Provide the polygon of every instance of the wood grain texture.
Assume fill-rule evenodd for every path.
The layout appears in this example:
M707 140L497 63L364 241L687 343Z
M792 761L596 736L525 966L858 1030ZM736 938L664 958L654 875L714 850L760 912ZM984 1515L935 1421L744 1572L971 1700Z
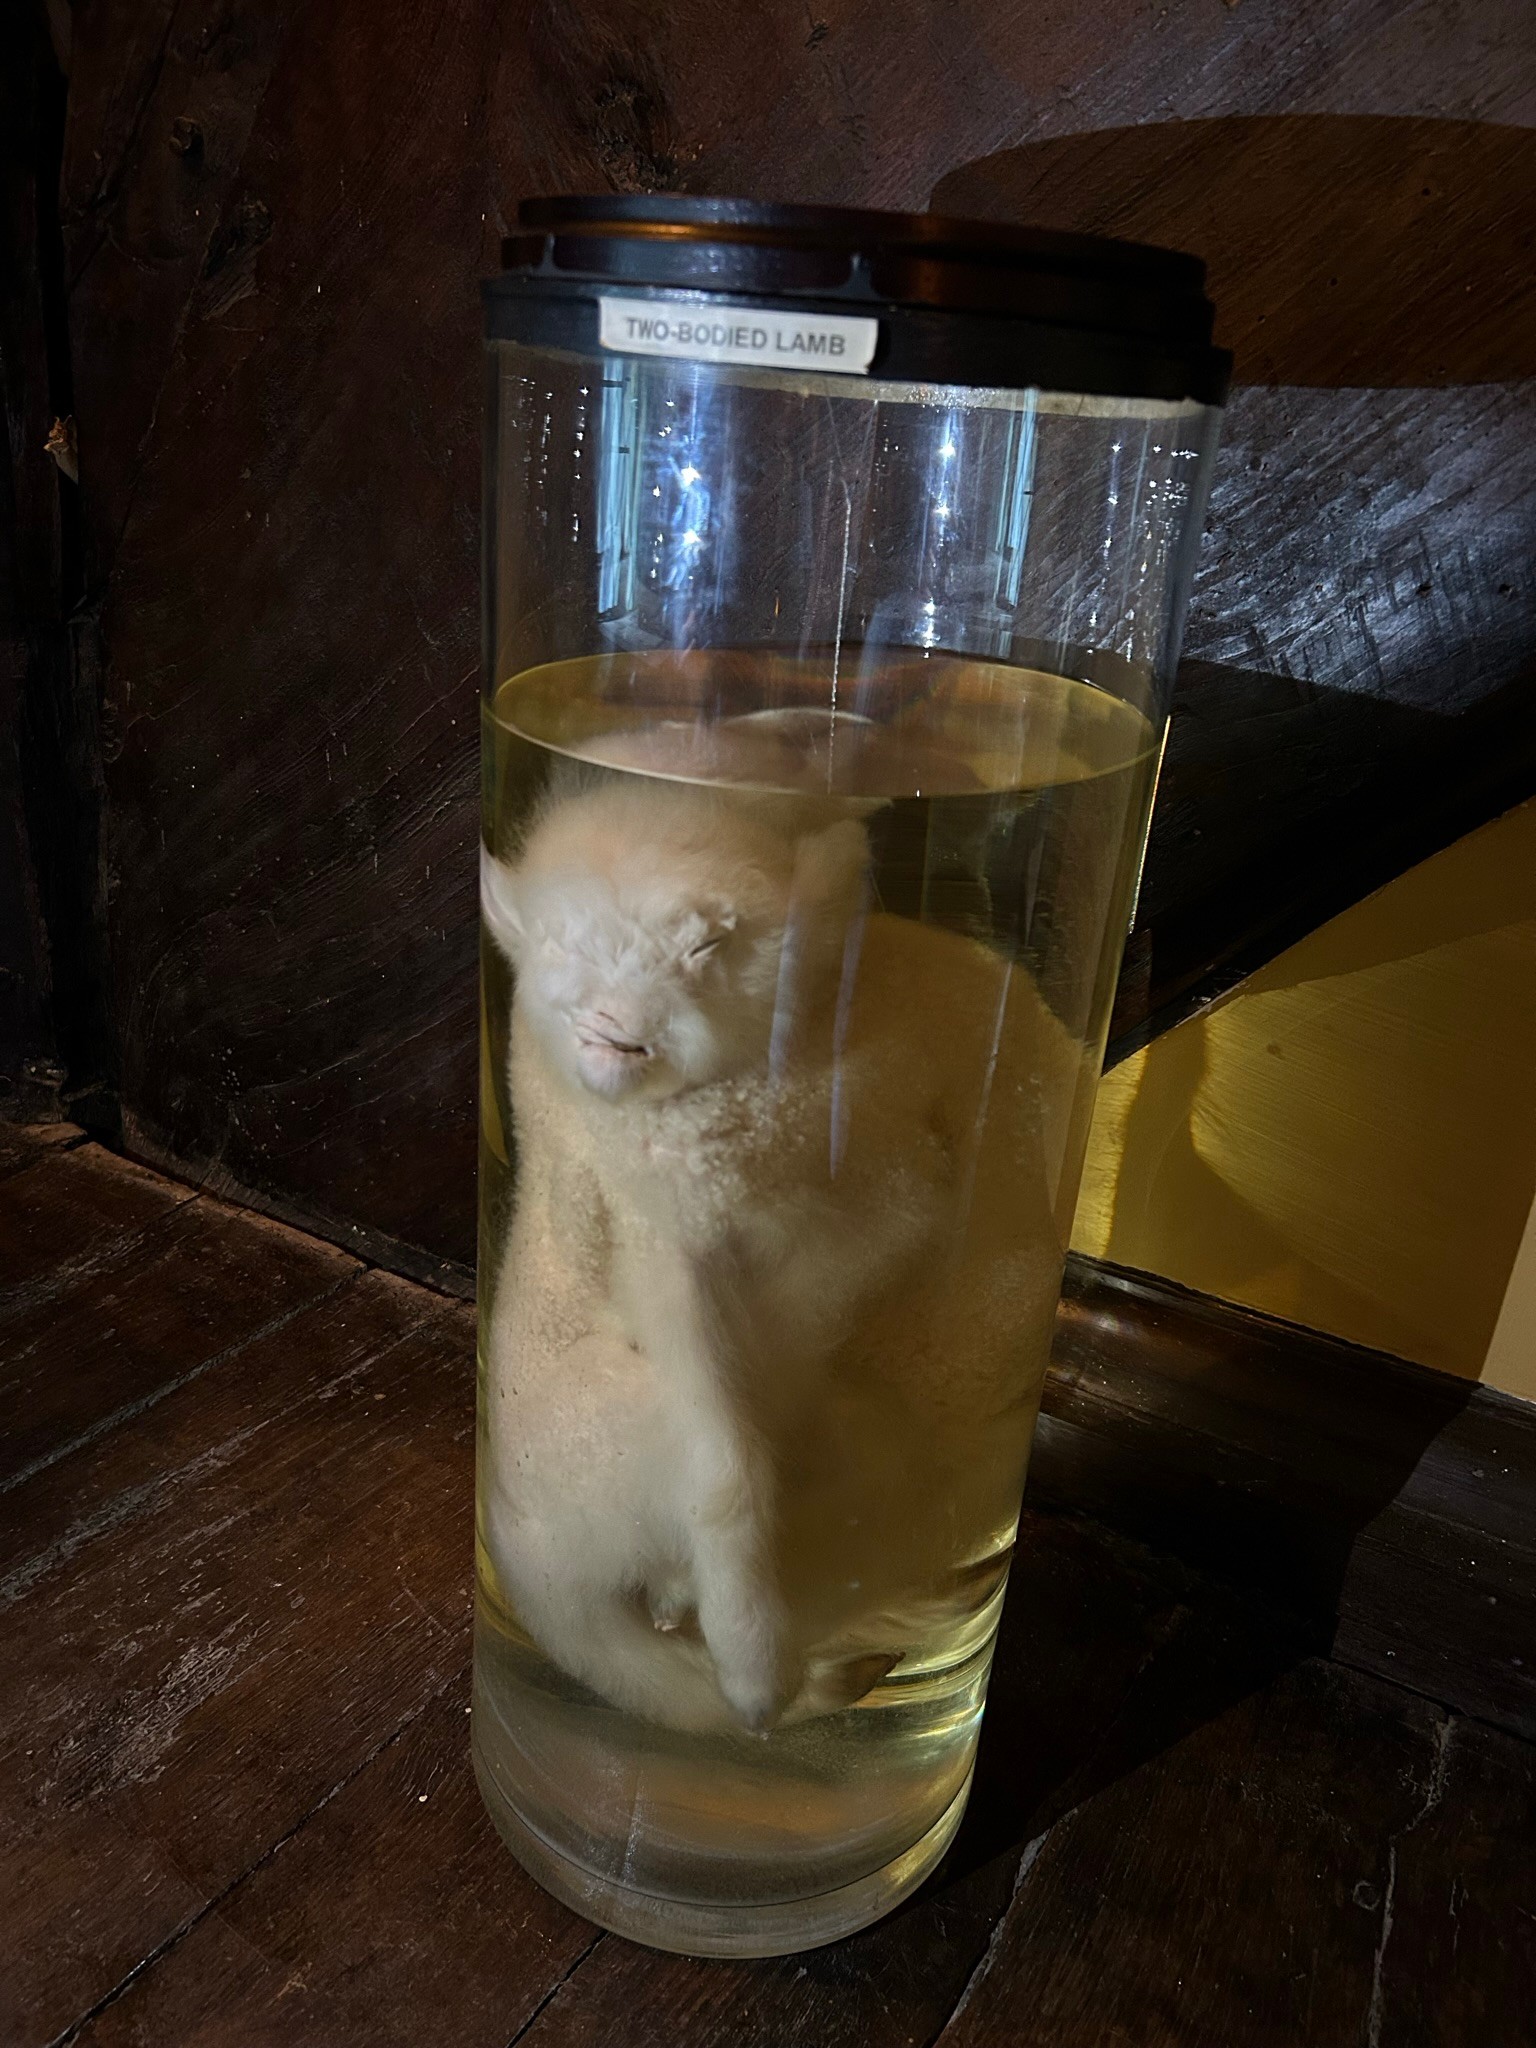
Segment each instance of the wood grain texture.
M517 198L536 188L679 188L909 206L954 190L1049 212L1056 223L1214 238L1252 375L1312 388L1244 390L1232 411L1197 588L1175 746L1118 1024L1121 1041L1195 1002L1434 833L1454 833L1527 773L1529 733L1514 699L1536 632L1529 574L1529 399L1517 276L1536 62L1509 0L1290 0L1279 10L1195 0L1082 12L865 0L815 8L758 0L733 36L699 0L657 12L626 0L509 10L481 1L144 7L104 0L80 25L65 184L92 572L103 603L114 975L125 1131L142 1156L191 1165L216 1193L247 1193L380 1256L469 1262L472 1252L478 358L474 285ZM1369 291L1402 252L1420 250L1385 321ZM1473 705L1497 705L1510 723L1460 727ZM1361 226L1375 211L1396 237L1377 249ZM1430 819L1425 797L1448 773L1456 788ZM133 367L120 391L115 366L131 324Z
M1395 2037L1371 2032L1380 1950L1394 1929L1388 1894L1394 1855L1435 1793L1444 1718L1427 1702L1319 1664L1307 1664L1185 1733L1102 1791L1024 1853L1010 1906L982 1967L940 2039L944 2048L1183 2048L1188 2042L1221 2042L1225 2048L1346 2048ZM1148 1673L1147 1694L1128 1703L1128 1718L1156 1712L1157 1673ZM1471 2043L1478 2035L1446 2032L1434 2038Z
M106 919L101 856L103 793L98 724L97 641L83 583L69 318L58 207L71 17L61 4L8 8L0 19L0 399L6 433L0 465L0 1114L27 1122L91 1114L101 1129L116 1129L115 1098L107 1088L115 1058L107 1005Z
M31 10L17 8L0 20L0 414L5 431L0 467L0 1115L24 1112L28 1075L56 1066L58 1051L51 1012L53 976L34 838L36 821L27 786L32 751L27 730L32 699L49 667L59 634L62 577L59 480L45 446L52 421L44 279L51 116L62 102L41 22Z
M700 1964L599 1936L538 1896L497 1848L463 1771L461 1689L453 1688L100 2014L82 2038L107 2043L527 2041L531 2048L662 2048L832 2040L857 2048L932 2042L1357 2042L1390 2015L1394 2038L1474 2048L1521 2012L1531 1956L1520 1913L1532 1771L1529 1748L1385 1684L1303 1657L1273 1617L1083 1524L1031 1520L1012 1592L986 1735L990 1756L957 1847L928 1887L887 1922L827 1951L759 1964ZM1477 1940L1461 1954L1461 1915L1472 1915Z
M145 796L119 813L114 868L137 885L123 896L119 921L127 1114L173 1154L203 1158L224 1186L252 1182L293 1190L333 1219L355 1218L417 1245L468 1253L473 1167L461 1144L448 1171L432 1140L445 1127L468 1133L473 1080L473 940L464 851L477 765L473 690L479 367L468 310L485 206L476 166L461 148L465 109L477 104L485 24L405 6L324 20L310 13L285 43L230 206L265 208L276 224L239 303L198 302L182 337L113 577L106 628L123 689L119 785ZM210 637L214 586L234 563L261 616ZM136 682L147 660L174 677L174 707ZM252 779L244 799L227 782L234 728ZM200 1049L172 1073L160 1056L166 1031ZM390 273L403 235L425 260L407 279Z
M175 345L195 298L234 303L268 222L249 207L226 216L225 202L293 8L285 0L99 1L80 11L73 38L69 128L60 189L72 328L90 344L77 351L76 398L87 429L86 551L89 576L99 588L129 515Z
M594 2048L611 2041L633 2048L670 2048L671 2043L773 2048L786 2041L835 2041L856 2048L931 2042L981 1962L1008 1903L1020 1848L1098 1784L1101 1751L1145 1672L1164 1652L1194 1587L1190 1576L1083 1522L1026 1515L1021 1531L970 1807L955 1844L929 1884L882 1924L823 1951L764 1962L700 1964L607 1938L550 2002L526 2037L528 2048ZM1278 1663L1296 1650L1283 1625L1273 1631ZM1238 1659L1229 1675L1242 1686L1254 1681Z
M1536 1735L1536 1424L1530 1404L1197 1295L1144 1274L1072 1260L1030 1473L1030 1499L1092 1514L1163 1550L1271 1595L1311 1622L1337 1659L1410 1686L1528 1738Z
M463 1676L451 1683L295 1833L209 1909L157 1967L132 1984L75 2038L93 2048L208 2048L237 2041L244 2048L275 2048L308 2041L330 2048L506 2048L543 2000L596 1943L597 1931L542 1892L504 1850L489 1823L466 1765L468 1684Z
M25 1317L66 1292L83 1278L97 1276L140 1256L145 1244L175 1211L192 1199L195 1191L91 1144L68 1155L48 1155L32 1163L24 1179L0 1186L0 1325Z
M604 1937L539 1892L500 1847L468 1772L465 1707L472 1393L467 1312L255 1218L224 1227L231 1300L266 1274L274 1303L302 1272L341 1277L331 1293L215 1355L172 1252L216 1205L98 1154L29 1135L4 1146L31 1159L1 1184L7 1251L64 1318L124 1285L131 1232L163 1234L165 1384L147 1414L102 1413L100 1430L0 1493L0 2023L7 2048L82 2041L104 2048L507 2048L774 2048L799 2040L878 2048L957 2044L1355 2043L1474 2048L1520 2039L1536 1976L1530 1917L1536 1748L1310 1652L1309 1619L1088 1520L1030 1511L1023 1519L969 1814L933 1880L883 1924L823 1952L758 1964L693 1963ZM1283 1455L1303 1434L1285 1348L1320 1424L1319 1491L1369 1493L1344 1454L1365 1419L1370 1381L1329 1371L1311 1338L1277 1329L1246 1359L1215 1343L1216 1305L1184 1304L1189 1382L1207 1420L1249 1412L1231 1445L1237 1481L1266 1433ZM1433 1511L1449 1526L1485 1498L1490 1543L1512 1530L1520 1498L1510 1470L1430 1468ZM1179 1355L1173 1297L1154 1316L1121 1286L1121 1350L1156 1373ZM46 1390L35 1375L6 1381L13 1353L0 1329L0 1393L22 1422ZM1425 1411L1402 1399L1385 1443L1403 1453ZM75 1241L59 1225L58 1184L73 1175L81 1195ZM149 1330L149 1266L124 1342ZM1488 1419L1475 1405L1442 1420L1446 1432ZM1195 1413L1165 1370L1164 1408ZM1440 1617L1410 1594L1401 1626ZM1103 1395L1106 1314L1094 1354Z
M1512 382L1536 376L1536 287L1530 262L1536 206L1536 131L1488 119L1342 114L1306 110L1176 120L1051 137L999 152L947 175L933 194L936 209L968 216L1012 218L1194 249L1203 257L1238 385L1411 388Z
M0 1448L0 1487L66 1454L81 1438L142 1415L173 1387L266 1331L275 1331L319 1297L334 1291L357 1273L357 1263L332 1248L201 1195L179 1205L124 1258L99 1258L84 1270L77 1267L64 1296L31 1294L31 1307L4 1320L5 1383L14 1419Z
M0 1763L0 1915L7 1929L8 1966L0 1985L0 2032L16 2044L51 2041L249 1869L463 1669L467 1643L469 1450L473 1424L468 1331L463 1313L386 1276L371 1275L168 1392L145 1429L117 1428L15 1490L5 1503L12 1540L0 1681L0 1723L15 1732Z
M1536 591L1527 567L1536 541L1536 387L1531 381L1424 390L1239 390L1230 405L1199 565L1127 977L1120 992L1112 1057L1121 1057L1365 894L1536 791Z
M1284 1667L1295 1640L1266 1624L1262 1644L1246 1639L1232 1598L1084 1523L1029 1517L1020 1551L970 1818L936 1881L885 1925L825 1952L767 1963L703 1965L605 1938L543 1897L499 1846L465 1769L464 1687L455 1684L102 2011L81 2038L105 2044L264 2042L503 2044L726 2042L761 2048L799 2039L870 2045L925 2042L942 2026L982 1958L1009 1900L1020 1843L1040 1833L1138 1754L1116 1730L1149 1671L1189 1636L1188 1603L1223 1617L1231 1664L1202 1672L1202 1690L1183 1705L1202 1716ZM1153 1745L1180 1725L1176 1681L1165 1673L1160 1718L1143 1726Z
M1536 790L1536 590L1525 567L1536 544L1536 303L1531 296L1536 147L1531 128L1470 121L1303 112L1188 119L1029 141L952 172L933 195L943 209L1160 241L1201 251L1237 375L1195 586L1138 917L1112 1029L1111 1063L1373 888Z
M1372 2006L1379 2041L1409 2048L1441 2048L1441 2044L1500 2040L1517 2017L1536 2011L1536 1847L1536 1751L1472 1722L1451 1718L1436 1729L1436 1749L1421 1801L1407 1825L1390 1839L1381 1902L1382 1922Z
M69 1149L83 1142L86 1134L80 1127L64 1123L28 1124L8 1124L0 1121L0 1179L33 1166L55 1149Z

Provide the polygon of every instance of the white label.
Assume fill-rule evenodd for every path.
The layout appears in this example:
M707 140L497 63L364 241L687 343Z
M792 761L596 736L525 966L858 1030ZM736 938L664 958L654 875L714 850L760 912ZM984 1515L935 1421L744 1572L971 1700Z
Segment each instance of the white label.
M672 300L600 297L600 344L607 349L626 353L803 370L809 368L852 374L866 374L878 341L879 323L875 318L687 304Z

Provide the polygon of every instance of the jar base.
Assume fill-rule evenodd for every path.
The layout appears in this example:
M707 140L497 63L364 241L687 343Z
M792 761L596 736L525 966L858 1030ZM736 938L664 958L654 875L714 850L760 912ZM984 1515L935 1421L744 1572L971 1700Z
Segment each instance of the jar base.
M847 1937L882 1918L916 1889L938 1864L957 1832L971 1789L970 1773L945 1811L909 1849L877 1870L847 1885L803 1899L763 1904L706 1905L645 1892L596 1875L553 1848L524 1822L502 1795L476 1753L475 1772L483 1800L502 1840L524 1868L545 1890L595 1924L638 1944L698 1958L766 1958L813 1949Z

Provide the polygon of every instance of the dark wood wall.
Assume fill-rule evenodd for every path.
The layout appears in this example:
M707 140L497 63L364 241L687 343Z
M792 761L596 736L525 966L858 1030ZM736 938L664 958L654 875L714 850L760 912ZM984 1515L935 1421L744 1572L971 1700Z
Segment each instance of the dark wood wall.
M20 1116L49 1110L53 1084L61 1077L53 1009L54 975L43 900L42 838L48 827L27 794L39 778L36 706L50 695L63 645L61 493L48 441L53 422L57 360L51 360L50 335L60 329L60 307L45 312L45 246L57 244L57 220L49 199L58 174L56 142L62 126L62 84L42 21L29 17L0 42L0 410L5 430L0 466L0 1115Z
M115 1098L107 1085L112 1054L101 858L103 800L94 637L76 643L86 604L74 442L70 336L59 209L71 25L66 0L0 10L0 404L6 435L0 459L0 1118L54 1121L71 1108L103 1125L116 1122Z
M1524 0L1129 0L1024 7L1015 0L691 0L522 5L487 0L81 0L73 11L61 184L62 281L78 431L81 588L72 675L99 679L110 1016L102 1051L129 1148L276 1206L410 1265L472 1256L479 358L476 284L520 195L541 189L667 188L994 213L1176 242L1204 253L1239 371L1190 624L1172 755L1116 1025L1121 1050L1398 867L1534 788L1536 308L1531 298L1536 46Z

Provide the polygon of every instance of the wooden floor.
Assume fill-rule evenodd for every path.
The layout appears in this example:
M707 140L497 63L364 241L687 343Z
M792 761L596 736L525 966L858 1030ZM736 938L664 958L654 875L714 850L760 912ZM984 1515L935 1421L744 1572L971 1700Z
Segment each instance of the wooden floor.
M605 1937L540 1893L496 1842L467 1766L473 1369L469 1309L57 1132L0 1130L0 2042L401 2048L690 2048L694 2045L979 2048L1518 2047L1536 2034L1536 1750L1510 1735L1313 1653L1292 1622L1084 1520L1026 1516L975 1795L966 1825L938 1877L887 1923L835 1949L761 1965L694 1964Z

